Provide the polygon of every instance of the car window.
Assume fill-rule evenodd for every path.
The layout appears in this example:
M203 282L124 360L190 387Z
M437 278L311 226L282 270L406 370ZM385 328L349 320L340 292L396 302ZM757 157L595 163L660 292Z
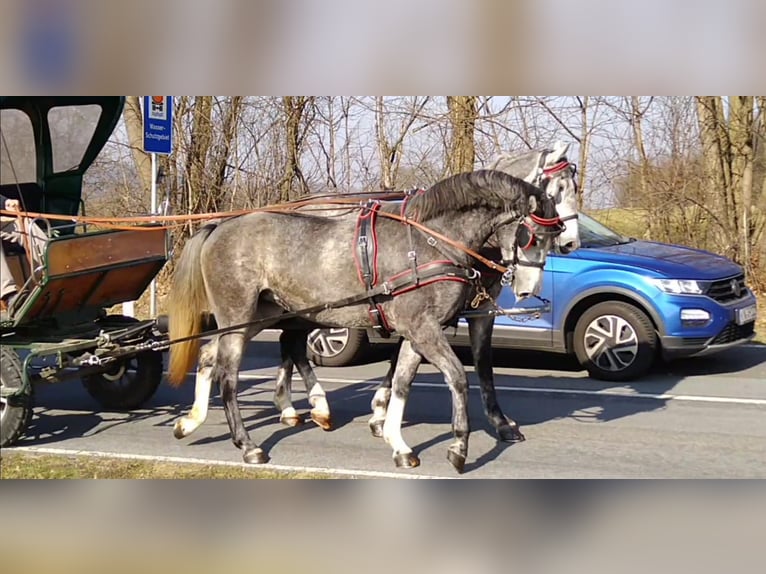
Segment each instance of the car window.
M617 245L630 242L630 239L623 236L600 223L594 219L580 212L579 223L579 232L582 246L587 247L600 247Z

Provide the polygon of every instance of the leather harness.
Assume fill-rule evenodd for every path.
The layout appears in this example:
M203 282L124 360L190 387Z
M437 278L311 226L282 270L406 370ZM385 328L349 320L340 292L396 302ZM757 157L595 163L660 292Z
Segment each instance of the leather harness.
M468 269L459 265L450 259L444 260L435 260L418 266L412 238L412 227L406 223L410 245L410 250L407 255L409 268L381 282L378 267L378 238L376 228L379 213L382 203L378 200L371 200L362 205L356 224L354 257L358 276L365 290L365 296L369 303L368 313L373 327L382 337L389 338L393 331L386 318L381 303L401 294L441 281L453 281L468 284L478 278L479 274L473 269ZM429 244L436 247L436 240L429 238ZM406 207L406 197L401 211Z

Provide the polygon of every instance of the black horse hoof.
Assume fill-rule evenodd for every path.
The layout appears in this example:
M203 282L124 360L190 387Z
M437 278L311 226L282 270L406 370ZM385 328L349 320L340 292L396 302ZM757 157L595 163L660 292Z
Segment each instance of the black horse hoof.
M243 456L244 462L248 464L262 464L267 463L269 459L265 452L261 448L256 448L245 452Z
M500 441L510 443L522 442L526 440L525 436L523 434L519 429L518 425L515 426L507 425L501 427L497 429Z
M447 457L448 460L452 465L458 473L463 473L466 461L466 455L461 454L452 450L448 450Z
M415 468L420 465L420 461L415 454L410 452L411 453L406 453L398 454L394 455L394 461L397 468Z
M384 421L376 421L369 423L369 426L372 436L376 438L383 438L383 429Z

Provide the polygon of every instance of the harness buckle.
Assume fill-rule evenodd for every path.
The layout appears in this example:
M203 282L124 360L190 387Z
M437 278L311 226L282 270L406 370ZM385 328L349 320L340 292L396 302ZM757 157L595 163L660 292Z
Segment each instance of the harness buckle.
M382 292L385 295L391 295L393 291L391 285L387 280L386 282L385 282L381 284Z
M417 259L417 255L415 251L413 250L414 251L409 251L407 254L408 260L413 261L414 261Z
M432 247L436 247L437 245L437 241L434 237L430 236L429 236L427 240L428 245Z
M366 246L368 242L368 239L366 235L360 235L358 238L358 245L362 246Z
M510 268L504 272L501 278L501 286L506 287L511 286L514 278L514 272L512 268Z

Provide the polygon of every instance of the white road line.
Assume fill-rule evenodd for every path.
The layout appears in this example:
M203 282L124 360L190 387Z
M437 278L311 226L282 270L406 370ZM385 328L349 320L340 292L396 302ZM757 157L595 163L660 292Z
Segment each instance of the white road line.
M686 395L667 393L657 394L634 392L626 390L600 390L594 391L579 389L545 388L537 387L503 386L495 386L497 392L520 392L544 394L609 397L687 402L730 404L754 406L766 406L766 399L756 399L729 397L705 396ZM379 379L348 379L342 378L320 377L319 381L324 383L347 384L364 384L379 383ZM239 374L241 380L276 380L276 373L272 375ZM443 383L414 382L412 386L423 388L439 388L447 391L447 385Z
M239 468L254 470L264 470L284 472L294 472L313 473L341 477L385 478L409 480L428 479L455 479L455 477L450 477L404 474L390 472L302 466L280 465L268 463L255 466L244 463L187 457L180 457L118 453L97 451L49 448L45 447L24 446L20 447L8 447L7 451L66 456L83 456L95 458L104 458L158 462L180 464L190 464Z

